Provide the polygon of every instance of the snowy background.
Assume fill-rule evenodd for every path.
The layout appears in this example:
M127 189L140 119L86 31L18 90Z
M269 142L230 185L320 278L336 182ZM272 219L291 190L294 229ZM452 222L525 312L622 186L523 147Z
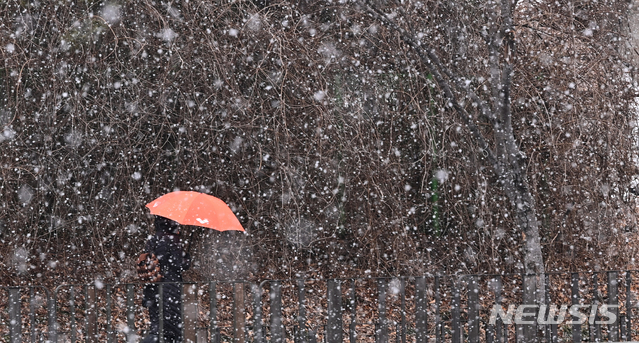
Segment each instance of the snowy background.
M0 275L6 283L133 279L133 261L142 248L152 222L143 204L176 189L206 192L228 201L247 233L220 233L192 227L184 229L197 259L192 279L368 275L416 275L426 272L500 272L521 270L525 234L516 227L512 207L484 154L419 56L390 25L371 15L363 4L350 1L170 1L76 1L0 2L0 76ZM528 185L535 200L546 270L597 270L634 267L637 238L635 197L631 191L636 146L631 134L636 126L633 49L628 47L627 1L561 3L518 1L513 11L513 47L499 41L497 63L512 63L514 69L510 105L515 140L523 154ZM445 66L479 97L491 103L489 47L493 29L501 25L499 9L489 2L444 1L406 1L371 3L424 46L432 47ZM456 88L453 92L493 146L495 132L467 94Z

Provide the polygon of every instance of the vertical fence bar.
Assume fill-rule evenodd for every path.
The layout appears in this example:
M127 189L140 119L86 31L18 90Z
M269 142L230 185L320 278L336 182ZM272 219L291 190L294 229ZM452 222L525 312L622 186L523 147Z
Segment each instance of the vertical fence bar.
M343 339L342 333L343 329L342 316L341 286L339 280L329 279L327 282L327 293L328 309L327 307L328 316L327 320L326 337L328 343L341 343Z
M84 330L85 336L84 334L85 342L87 343L91 343L89 332L90 332L90 320L89 318L91 314L91 311L89 301L89 285L83 285L82 288L81 287L84 297Z
M631 299L632 295L631 290L631 271L626 271L626 300L626 304L625 306L626 310L625 323L626 331L626 335L622 338L626 341L632 341L632 329L631 314L632 308Z
M480 307L479 300L479 295L478 276L473 275L469 277L468 294L467 293L468 302L468 334L470 343L479 343L479 311Z
M57 332L58 328L56 311L57 313L57 292L58 288L56 288L54 292L48 298L47 313L48 311L48 339L50 343L57 343Z
M184 283L175 284L175 286L179 288L180 298L178 302L180 316L181 326L179 327L180 335L183 341L183 343L186 337L186 333L185 328L186 330L185 309L185 292Z
M440 283L440 276L436 274L435 279L434 291L435 297L435 306L436 304L435 313L435 331L436 343L442 343L441 331L442 333L441 312L441 306Z
M77 333L76 324L75 302L75 288L76 287L72 286L70 288L69 295L70 319L70 327L71 333L70 331L71 342L75 343L76 341L76 337Z
M356 339L357 335L356 333L357 315L356 291L356 280L352 278L351 285L350 303L351 309L351 321L349 329L349 343L356 343Z
M216 282L212 280L209 284L210 320L209 327L210 343L219 343L217 335L217 303Z
M301 336L302 336L299 329L297 325L296 325L294 326L293 327L293 342L296 343L301 343Z
M85 287L85 307L86 339L86 343L97 343L97 332L96 295L96 291L94 287L87 285Z
M610 306L608 311L614 314L617 319L611 324L609 324L609 341L619 341L619 321L618 298L618 273L615 271L609 271L608 274L608 303Z
M512 326L514 327L515 337L515 343L529 343L524 340L525 336L523 331L524 327L523 325L519 325L516 321L513 321ZM522 304L527 305L527 298L528 294L527 292L526 275L525 271L521 274L522 284ZM506 330L504 331L507 331L507 327Z
M571 305L578 305L580 300L579 289L579 273L571 273ZM582 338L581 333L581 324L572 324L572 331L573 343L580 343ZM575 322L579 320L579 318L575 316L572 316L572 321Z
M158 283L158 301L159 323L159 327L158 331L159 343L163 343L165 342L164 337L164 321L165 317L164 310L164 284L162 283Z
M21 315L20 292L20 287L9 287L9 293L8 306L10 335L9 336L11 343L22 343L21 338L22 320Z
M400 280L400 284L401 290L400 288L401 298L401 343L406 343L406 289L406 281L405 277L401 277Z
M502 294L501 296L502 288L502 281L500 276L496 276L492 281L492 285L495 301L495 306L501 306L502 300ZM502 318L497 317L494 325L494 329L495 341L499 343L506 342L507 338L505 340L503 336L507 334L503 331Z
M543 313L539 309L539 316L541 316L541 320L546 319L550 322L552 318L549 318L550 309L549 308L550 304L549 287L548 283L549 281L548 274L544 274L544 294L543 305L545 306L545 310ZM550 328L551 323L542 324L543 336L546 343L552 343L552 336Z
M428 343L427 316L427 309L428 303L426 293L426 277L417 277L415 280L415 329L416 343Z
M486 333L486 343L495 343L495 326L493 325L486 325L485 331Z
M29 288L29 311L30 333L30 341L31 343L35 343L36 342L35 321L35 298L34 287L32 286L30 287Z
M388 343L388 331L386 315L386 300L387 282L385 279L379 278L377 279L378 297L378 324L376 330L376 343Z
M299 329L298 332L298 339L300 343L306 342L307 335L306 324L306 310L305 287L305 280L301 279L297 279L298 289L298 315L297 320Z
M314 329L309 331L308 339L308 343L317 343L317 329Z
M244 283L238 282L234 284L234 297L233 299L234 303L233 314L234 336L233 343L244 343L245 335L244 329L245 325L245 312L244 295L245 291L244 287Z
M593 328L591 331L590 336L591 342L599 342L601 339L601 326L599 322L600 318L599 317L599 313L595 312L594 324L592 323ZM599 306L603 303L600 300L600 296L598 282L598 273L594 271L592 281L592 293L593 301L595 305Z
M112 316L112 287L109 283L106 286L106 333L107 343L113 343L113 339Z
M452 343L461 343L462 334L461 329L461 299L459 287L460 287L459 280L453 279L452 281L451 279L452 297L451 311L452 321L451 325L452 329Z
M284 334L282 324L282 310L281 287L281 281L274 281L271 283L270 296L270 301L271 319L270 323L271 333L271 338L270 342L275 343L284 343Z
M185 343L196 343L197 341L198 312L197 285L195 284L182 284L183 292L183 310L182 314L183 318L183 328L184 334L183 338Z
M538 291L538 277L545 277L542 275L524 273L522 278L523 288L523 304L530 307L535 307L539 305L536 302ZM519 326L521 334L522 342L528 343L535 342L537 337L537 311L533 312L526 312L525 314L526 320L522 322Z
M509 341L509 336L508 325L502 321L501 323L500 321L500 328L502 335L502 342L504 343L508 343ZM517 337L515 334L514 339L515 343L517 342ZM516 326L514 323L513 326L516 333Z
M546 338L548 343L554 343L558 341L557 325L554 321L550 324L546 324L545 331L546 329ZM547 314L543 315L549 317L550 311L549 307L551 302L550 295L550 278L548 274L544 274L545 282L545 303L547 307Z
M254 333L253 331L254 337L254 343L264 343L265 341L263 334L262 323L262 290L261 286L256 284L252 284L253 293L254 311Z
M127 341L131 341L133 339L133 335L136 333L135 320L135 302L134 304L135 293L134 284L126 284L126 311L127 329L128 327L127 336Z

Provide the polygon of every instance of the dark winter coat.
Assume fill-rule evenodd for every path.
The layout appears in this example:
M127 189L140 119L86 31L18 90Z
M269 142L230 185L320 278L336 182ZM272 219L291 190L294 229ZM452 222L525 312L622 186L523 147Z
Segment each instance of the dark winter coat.
M145 252L156 254L159 261L162 277L162 282L157 284L149 284L144 287L144 304L148 309L151 322L150 333L143 341L143 343L157 342L159 329L159 292L161 287L163 298L163 327L165 343L176 343L182 341L182 322L181 307L182 273L190 267L190 256L182 250L179 236L163 227L158 228L156 220L156 234L146 242Z

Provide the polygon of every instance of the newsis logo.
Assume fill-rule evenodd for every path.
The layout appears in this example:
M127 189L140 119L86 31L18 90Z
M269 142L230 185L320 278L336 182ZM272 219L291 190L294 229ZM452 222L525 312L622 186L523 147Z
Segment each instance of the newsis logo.
M617 317L615 309L618 309L619 305L596 304L590 305L584 305L576 304L569 307L566 305L562 305L558 308L556 304L546 305L509 305L506 312L501 305L495 304L492 309L489 324L494 325L499 317L506 324L516 324L520 325L533 324L556 324L579 325L584 324L587 320L589 324L612 324L616 321Z

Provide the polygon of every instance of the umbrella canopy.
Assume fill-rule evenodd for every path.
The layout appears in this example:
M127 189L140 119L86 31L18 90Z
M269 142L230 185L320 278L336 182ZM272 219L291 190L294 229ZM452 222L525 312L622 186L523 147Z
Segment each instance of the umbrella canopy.
M225 202L213 196L207 194L191 191L176 191L162 196L147 204L146 207L149 208L152 214L171 219L183 225L188 225L201 226L220 231L235 230L240 231L244 231L244 229L235 215Z

